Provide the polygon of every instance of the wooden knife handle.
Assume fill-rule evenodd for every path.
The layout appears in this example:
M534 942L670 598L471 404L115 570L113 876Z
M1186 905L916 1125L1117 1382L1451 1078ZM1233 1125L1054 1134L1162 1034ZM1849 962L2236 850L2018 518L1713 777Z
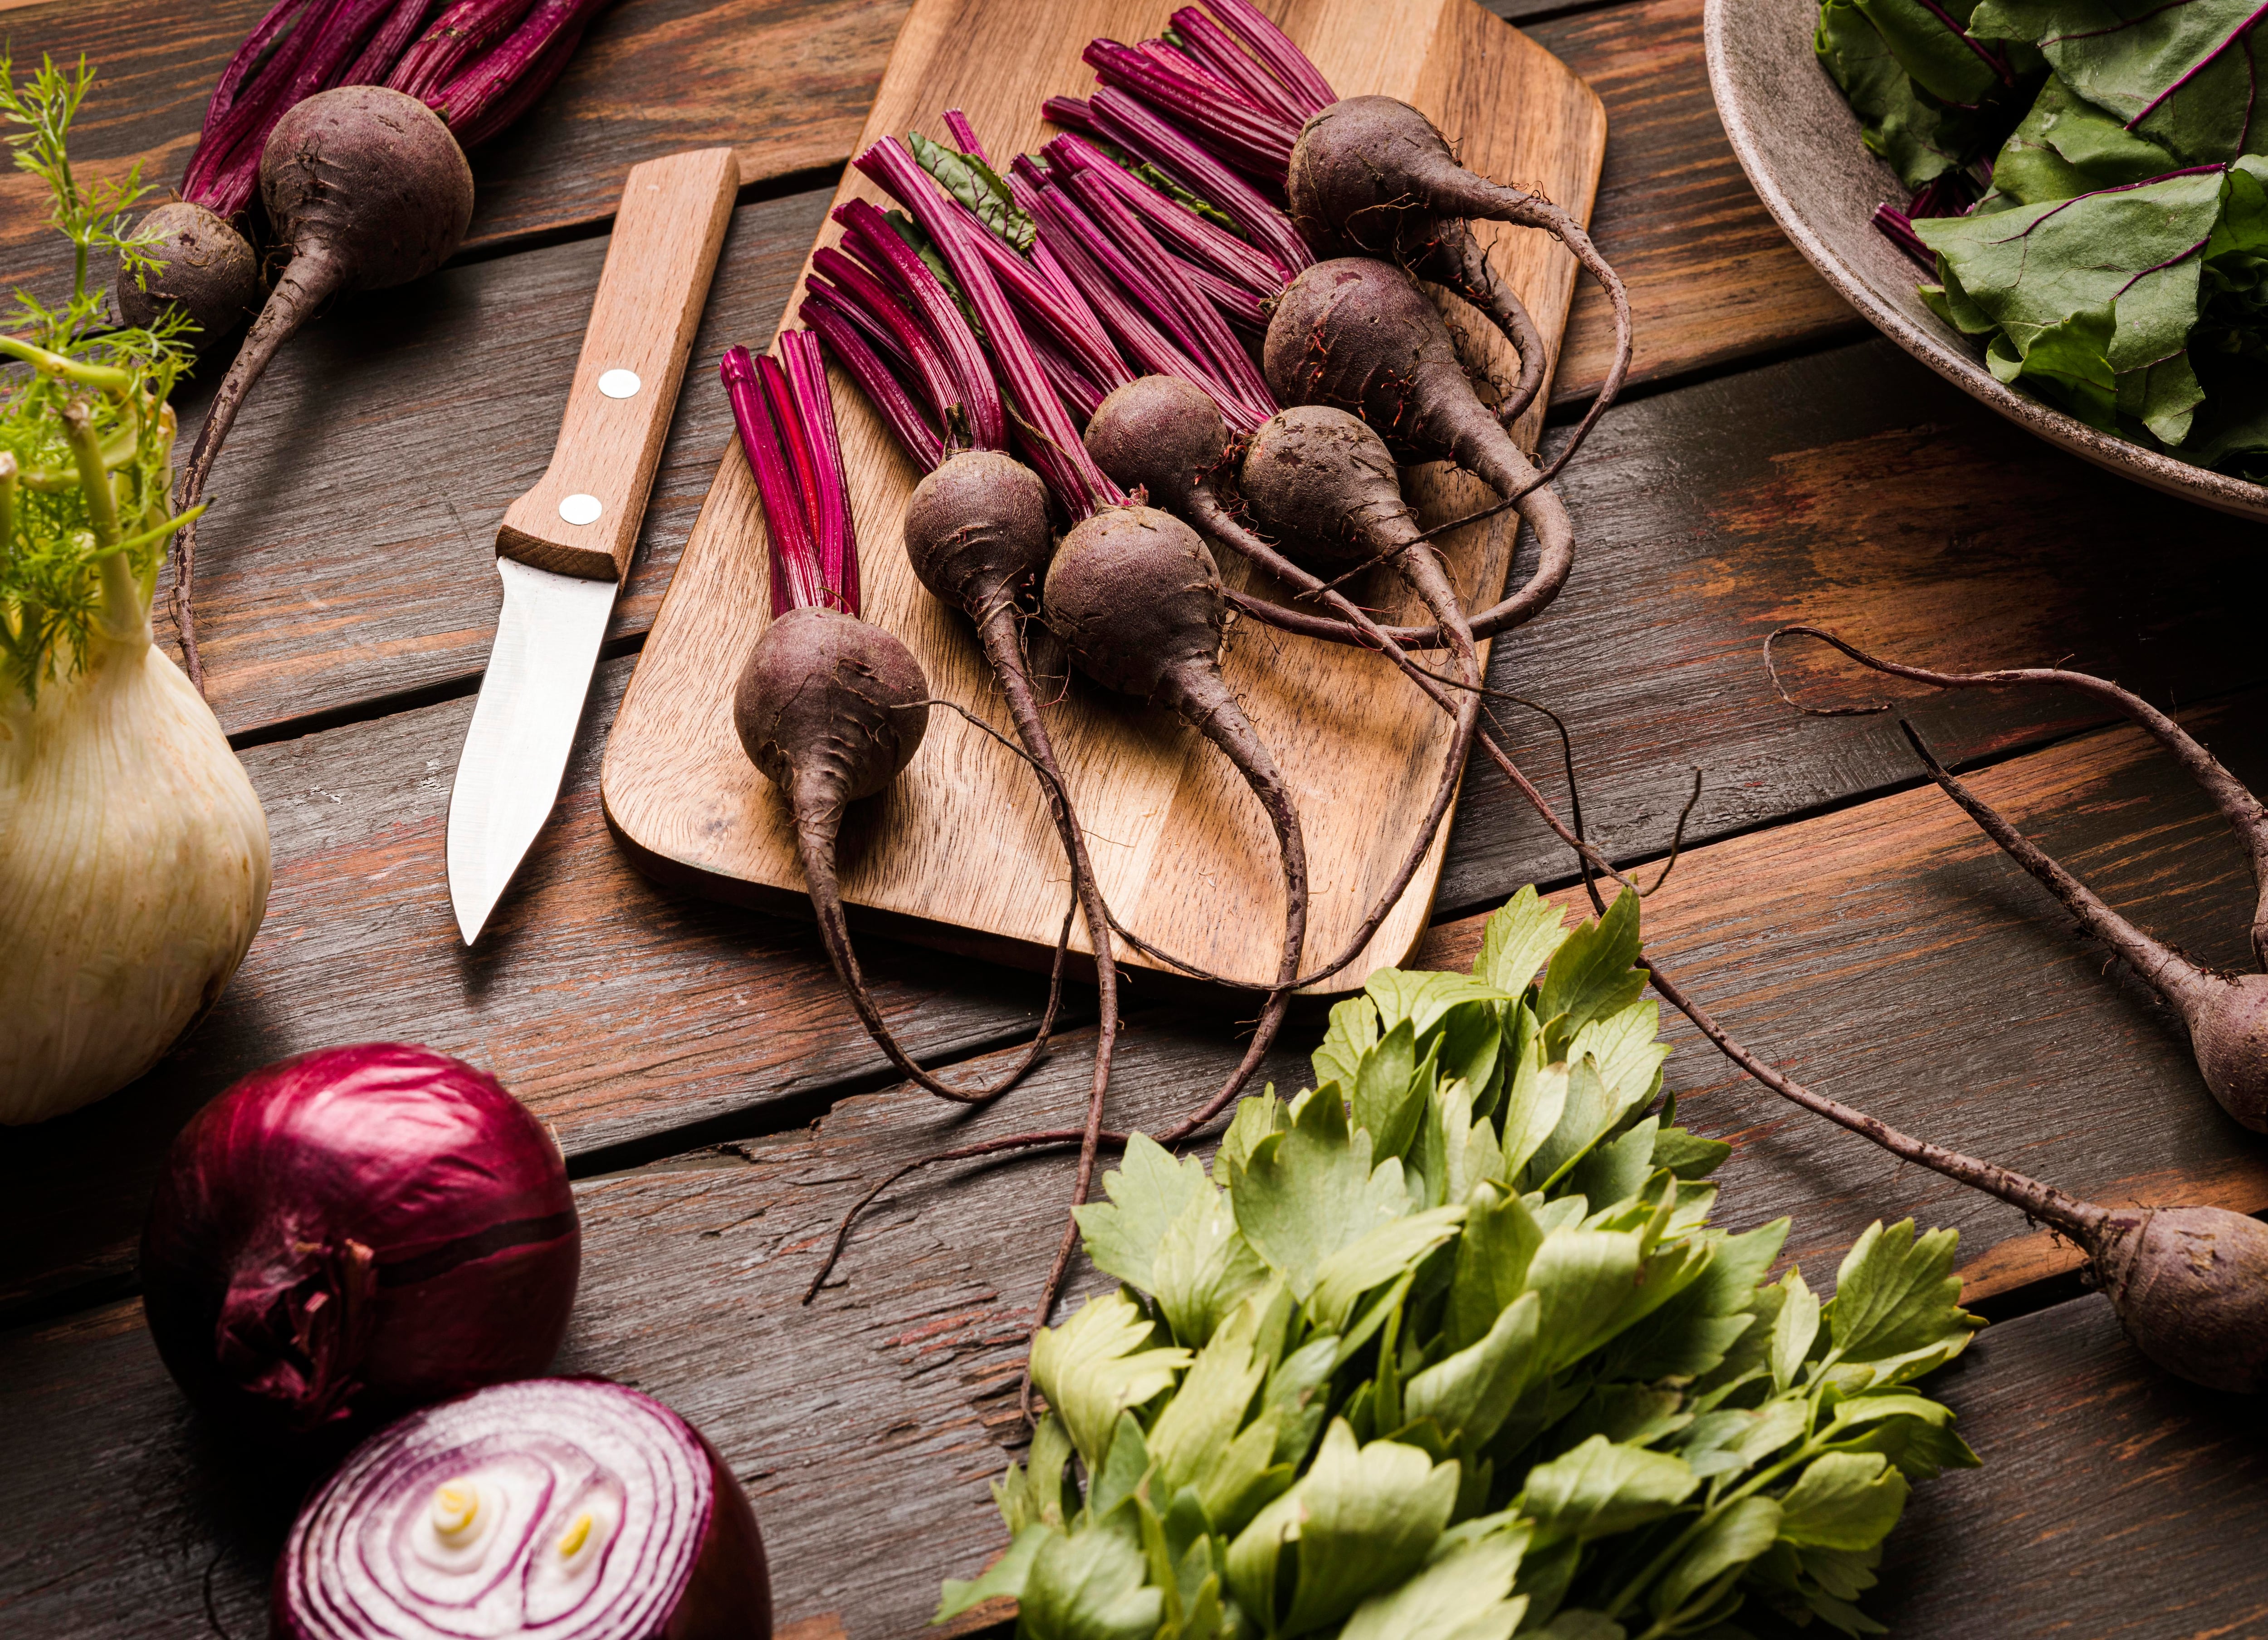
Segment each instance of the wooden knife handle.
M498 532L498 552L531 565L580 578L620 580L630 562L649 493L733 207L740 174L732 148L686 152L636 165L629 173L555 452L542 480L508 507Z

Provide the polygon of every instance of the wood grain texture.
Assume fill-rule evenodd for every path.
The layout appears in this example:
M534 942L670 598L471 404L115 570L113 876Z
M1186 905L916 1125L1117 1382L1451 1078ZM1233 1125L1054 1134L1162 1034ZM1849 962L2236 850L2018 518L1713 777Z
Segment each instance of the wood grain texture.
M803 890L787 805L745 757L729 723L729 692L767 609L764 537L753 477L737 450L722 463L611 737L602 787L609 818L646 869L735 898ZM1080 688L1062 700L1049 728L1114 913L1153 942L1203 969L1264 984L1279 965L1284 892L1275 843L1263 813L1225 758L1166 714ZM1308 950L1337 954L1411 846L1415 820L1435 787L1449 728L1413 691L1381 687L1373 657L1255 634L1233 646L1223 671L1280 769L1300 815L1311 871ZM970 724L935 715L918 757L857 826L841 881L845 902L889 914L916 932L970 929L1030 955L1053 947L1066 872L1039 786L1020 759ZM1492 173L1534 179L1586 220L1605 133L1594 100L1560 64L1467 1L1305 0L1276 7L1293 37L1338 90L1402 95L1462 137L1468 161ZM1044 96L1092 85L1079 55L1093 36L1138 39L1161 26L1171 8L1160 0L1090 0L1040 6L924 0L908 22L861 144L963 108L988 146L1015 152L1042 141ZM919 586L904 558L900 527L917 473L848 378L836 376L835 399L861 551L864 615L906 640L942 698L970 704L991 692L974 634ZM1524 229L1495 236L1498 263L1553 345L1564 321L1572 265L1543 233ZM1493 602L1513 543L1508 515L1444 541L1452 574L1469 602ZM1348 976L1403 956L1422 927L1441 856L1440 840ZM1478 482L1432 467L1407 488L1427 522L1451 519L1487 498ZM837 197L887 198L854 169ZM1514 368L1499 339L1491 368Z
M1761 351L1808 345L1840 335L1867 335L1863 321L1819 278L1773 223L1749 186L1723 134L1707 85L1701 36L1702 0L1639 0L1522 26L1529 34L1583 76L1605 105L1612 134L1596 210L1594 240L1630 286L1636 336L1632 382L1643 383L1726 364ZM1587 395L1602 378L1611 354L1610 312L1587 279L1579 289L1554 393L1562 399Z
M895 1091L849 1101L809 1133L580 1187L585 1273L563 1370L608 1373L662 1398L709 1434L752 1495L766 1536L778 1615L793 1633L883 1640L922 1632L942 1577L970 1575L1005 1542L986 1493L1016 1443L1015 1389L1033 1297L1054 1243L1067 1163L978 1169L894 1192L855 1243L843 1278L807 1310L795 1303L819 1246L864 1179L934 1143L943 1119L918 1097ZM2126 1346L2097 1299L1988 1329L1962 1366L1933 1380L1987 1467L1919 1487L1873 1607L1901 1635L1981 1640L2015 1635L2243 1635L2268 1594L2268 1477L2257 1408L2174 1385ZM48 1640L197 1633L206 1577L227 1633L261 1632L267 1570L301 1487L299 1479L201 1425L165 1378L131 1301L0 1340L0 1624ZM1116 1090L1131 1118L1154 1123L1182 1106L1212 1067L1136 1031ZM1077 1110L1082 1079L1067 1066L1042 1075L1034 1099L1058 1119ZM1748 1208L1749 1157L1726 1170L1725 1211ZM1827 1289L1843 1247L1826 1245L1808 1274Z
M630 165L687 149L733 144L747 185L842 162L862 122L908 0L616 0L592 25L563 77L508 133L475 151L475 213L464 248L474 253L532 236L588 231L613 214ZM202 0L188 5L154 8L144 0L43 0L8 18L8 41L19 65L50 51L60 63L85 54L100 75L72 137L83 180L120 177L138 161L148 181L168 187L178 181L195 144L213 84L270 0ZM13 279L68 274L69 257L45 224L44 194L35 178L0 172L0 248Z
M475 703L468 698L250 751L244 758L269 816L276 870L266 923L218 1007L166 1060L133 1086L67 1118L9 1133L0 1148L0 1307L127 1274L151 1183L174 1134L197 1107L239 1076L280 1057L346 1042L420 1041L489 1068L540 1115L573 1156L741 1112L750 1130L768 1125L761 1109L886 1069L843 997L812 929L659 890L630 869L610 841L597 806L597 728L612 715L630 668L624 661L601 665L556 812L476 949L461 948L446 895L445 819L451 779ZM1045 1001L1044 981L865 940L860 950L890 1026L925 1061L1029 1036Z
M740 174L731 149L716 147L644 162L629 173L569 393L568 409L549 466L534 487L507 507L497 537L499 553L544 569L588 579L621 580L637 544L649 495L730 219ZM579 526L565 518L564 502L578 493L595 499L602 511ZM607 394L600 384L619 371L633 378L628 395Z
M2268 597L2268 564L2257 528L2159 498L2030 440L1879 340L1656 395L1611 411L1562 481L1580 539L1570 586L1545 617L1498 644L1491 681L1558 709L1572 727L1588 817L1603 846L1621 858L1665 850L1698 765L1705 781L1687 838L1722 837L1911 781L1920 772L1892 717L1801 718L1776 698L1760 661L1764 638L1787 621L1822 624L1885 654L1945 669L2056 662L2114 676L2165 705L2197 701L2268 677L2252 612ZM1997 753L2102 720L2099 712L2055 691L1952 697L1904 685L1879 691L1856 668L1792 646L1789 677L1820 705L1892 698L1926 732L1965 757ZM1461 802L1437 915L1482 909L1528 880L1568 874L1568 855L1495 775L1475 772ZM1559 766L1550 725L1513 706L1491 707L1539 778Z
M2099 946L2076 937L2069 917L1933 786L1927 786L1690 852L1645 910L1648 949L1749 1046L1810 1085L1917 1135L2011 1166L2105 1205L2202 1201L2250 1213L2268 1208L2268 1149L2220 1111L2195 1069L2180 1022ZM2209 964L2245 970L2253 890L2242 852L2194 783L2135 729L2089 734L1967 776L1970 786L2128 917ZM1668 1035L1682 1045L1666 1073L1683 1124L1734 1144L1739 1189L1726 1215L1740 1228L1792 1212L1791 1255L1815 1261L1875 1220L1906 1216L1960 1229L1970 1296L1980 1299L2073 1267L2012 1208L1896 1158L1739 1076L1672 1013ZM2267 695L2255 690L2187 720L2241 779L2268 787ZM1477 916L1433 928L1418 957L1423 966L1468 967L1485 920ZM1578 888L1554 898L1587 906Z
M2268 1632L2268 1415L2257 1399L2205 1391L2148 1369L2124 1338L2106 1299L2093 1296L1986 1329L1955 1370L1932 1381L1986 1465L1916 1489L1906 1518L1886 1544L1881 1588L1867 1602L1896 1636L1991 1636L1995 1640L2239 1640Z

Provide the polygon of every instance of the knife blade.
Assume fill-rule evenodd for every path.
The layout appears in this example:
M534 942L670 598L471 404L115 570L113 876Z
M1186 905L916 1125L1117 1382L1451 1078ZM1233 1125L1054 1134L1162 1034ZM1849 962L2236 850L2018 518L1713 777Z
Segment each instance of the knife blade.
M498 629L455 777L447 816L447 872L453 908L467 946L475 942L556 804L617 589L627 570L740 179L733 150L718 147L641 163L629 172L554 454L541 481L508 506L498 531L497 568L504 590Z

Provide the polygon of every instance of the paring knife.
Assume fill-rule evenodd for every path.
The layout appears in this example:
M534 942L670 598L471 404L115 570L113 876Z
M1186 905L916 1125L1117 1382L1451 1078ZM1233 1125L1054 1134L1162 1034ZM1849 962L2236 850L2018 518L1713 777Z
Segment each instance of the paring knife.
M465 943L474 943L556 802L619 583L627 570L740 179L733 149L718 147L641 163L630 170L555 453L542 480L508 507L498 532L497 565L504 590L499 625L453 785L446 827L450 895Z

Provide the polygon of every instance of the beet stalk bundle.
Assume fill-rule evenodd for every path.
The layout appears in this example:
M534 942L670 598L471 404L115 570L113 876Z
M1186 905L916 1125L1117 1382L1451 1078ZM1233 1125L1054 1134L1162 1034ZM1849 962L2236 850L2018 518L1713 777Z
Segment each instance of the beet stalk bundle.
M173 304L188 310L211 346L258 309L194 443L180 492L194 506L247 395L283 344L336 295L407 284L435 271L455 251L471 221L474 186L464 149L497 135L549 89L605 0L457 0L420 36L431 0L279 0L223 73L182 184L182 200L152 215L166 236L151 252L168 267L147 280L121 278L116 297L127 319ZM194 617L195 527L180 534L173 606L187 671L202 687ZM256 191L283 270L263 303L259 295L259 260L238 227Z
M2268 1132L2268 972L2228 975L2206 969L2132 925L2014 828L2007 819L1946 770L1910 725L1900 725L1931 778L2014 860L2050 890L2088 933L2114 950L2183 1019L2200 1072L2212 1093L2235 1119L2256 1132ZM1799 635L1821 639L1872 670L1947 690L2046 684L2073 689L2110 706L2146 731L2203 786L2246 849L2256 885L2256 911L2249 933L2257 960L2268 964L2268 808L2176 721L2130 691L2091 675L2054 669L2013 669L1975 673L1943 673L1882 660L1821 629L1798 625L1778 629L1766 641L1766 663L1778 686L1770 646L1782 636ZM1827 710L1834 716L1885 711L1887 705Z
M909 565L926 590L970 618L1027 756L1039 772L1094 953L1100 1017L1088 1122L1098 1133L1119 1023L1118 984L1108 914L1035 690L1022 640L1019 594L1043 574L1054 547L1048 486L1035 470L1005 453L1008 419L991 366L961 308L922 258L870 202L850 200L835 213L845 232L841 246L818 252L802 312L804 320L890 424L909 455L925 473L909 501L903 538ZM1087 1149L1078 1190L1081 1201L1091 1179L1094 1151ZM910 386L868 341L870 336L906 369ZM995 346L1013 346L1021 336L994 330Z
M1459 166L1447 141L1421 112L1394 98L1337 97L1294 43L1246 0L1207 0L1221 27L1191 7L1174 14L1180 51L1160 41L1135 48L1098 39L1085 54L1103 85L1082 114L1098 132L1171 173L1253 230L1254 201L1263 188L1283 200L1305 254L1286 259L1294 274L1315 258L1381 257L1445 287L1489 317L1521 358L1521 375L1495 413L1507 428L1533 401L1542 386L1545 353L1533 321L1470 233L1471 220L1495 220L1543 230L1560 241L1607 293L1616 320L1616 351L1604 384L1559 456L1533 484L1546 483L1572 455L1620 389L1631 358L1632 325L1622 280L1569 213L1540 195L1497 184ZM1410 390L1431 394L1435 418L1463 422L1469 392L1451 394L1413 375ZM1235 193L1234 206L1207 184ZM1395 430L1373 422L1392 443Z
M895 1068L924 1089L953 1102L973 1104L998 1097L1021 1078L1045 1049L1058 1008L1063 959L1060 945L1048 1006L1038 1036L1018 1063L990 1087L954 1089L917 1065L898 1044L874 1003L853 949L839 890L835 850L848 805L885 790L909 762L925 735L932 698L919 663L895 635L860 618L856 543L830 398L815 336L794 330L779 338L781 359L754 360L744 347L727 350L719 369L767 518L773 618L749 651L734 691L734 729L748 757L784 797L793 816L798 856L827 950L863 1024Z
M1217 1098L1223 1104L1243 1088L1271 1045L1288 1009L1304 944L1308 894L1303 832L1285 784L1265 745L1220 676L1218 663L1227 610L1213 556L1197 533L1172 514L1130 502L1091 457L995 274L987 227L938 192L906 146L886 137L853 162L911 212L960 286L990 344L1020 425L1057 501L1073 521L1046 569L1042 616L1081 670L1100 684L1174 710L1222 751L1244 776L1276 833L1285 883L1285 927L1277 975L1242 1060ZM1085 1201L1101 1134L1100 1102L1091 1104L1085 1127L1067 1133L1082 1149L1075 1204ZM1038 1312L1044 1324L1076 1244L1076 1223L1068 1226ZM886 404L883 413L925 448L935 431ZM873 387L887 400L906 396L877 356L872 362ZM864 1200L846 1216L828 1261L840 1252ZM954 135L970 142L962 121Z

